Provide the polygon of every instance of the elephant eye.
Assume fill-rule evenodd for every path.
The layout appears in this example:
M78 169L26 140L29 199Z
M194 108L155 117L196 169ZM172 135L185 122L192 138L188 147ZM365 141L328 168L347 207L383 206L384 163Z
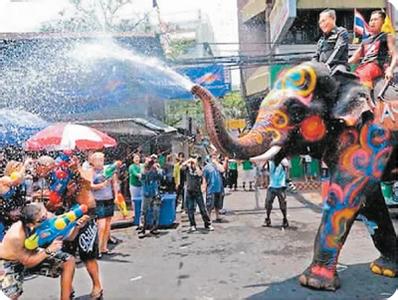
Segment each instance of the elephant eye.
M287 113L289 117L291 123L296 124L300 123L306 116L307 114L308 108L298 101L294 99L290 99L289 101L285 102L286 106Z

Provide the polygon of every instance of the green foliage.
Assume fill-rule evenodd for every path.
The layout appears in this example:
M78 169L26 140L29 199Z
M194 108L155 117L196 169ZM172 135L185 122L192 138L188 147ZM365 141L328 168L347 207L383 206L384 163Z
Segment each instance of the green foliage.
M203 124L203 110L200 101L171 100L166 102L166 118L165 123L171 126L182 126L182 121L185 115L193 118L192 119L198 124Z
M197 126L202 127L204 124L204 115L202 105L199 100L193 101L176 100L172 101L166 101L166 123L171 126L181 125L181 121L182 121L185 115L192 117ZM224 97L219 99L223 108L223 111L226 118L246 118L247 114L246 105L239 92L231 92Z
M246 104L240 93L241 92L232 92L223 97L225 98L221 100L225 115L229 118L235 119L246 118L247 118L247 113Z
M169 46L171 50L169 56L170 59L175 59L182 55L186 54L188 50L194 46L195 44L195 40L193 39L181 39L179 40L174 40L170 41Z
M121 10L126 9L128 5L132 6L133 0L69 0L70 6L59 13L59 18L43 23L40 30L44 32L83 32L96 31L119 32L132 31L147 32L152 29L149 19L148 14L140 15L132 11L131 16L127 19L122 19L117 15Z

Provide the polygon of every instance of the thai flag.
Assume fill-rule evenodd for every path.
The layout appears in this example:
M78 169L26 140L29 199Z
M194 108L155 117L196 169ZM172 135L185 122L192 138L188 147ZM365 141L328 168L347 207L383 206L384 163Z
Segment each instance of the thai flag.
M370 36L369 30L369 26L363 16L355 9L354 12L354 29L355 35L360 36L362 36L362 39L365 39Z

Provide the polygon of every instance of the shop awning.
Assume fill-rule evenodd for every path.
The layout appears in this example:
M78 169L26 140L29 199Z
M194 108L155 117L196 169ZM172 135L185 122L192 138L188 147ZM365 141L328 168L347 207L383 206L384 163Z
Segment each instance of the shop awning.
M97 129L112 135L125 135L146 136L150 137L155 136L162 134L167 134L176 133L177 129L161 122L161 121L151 118L146 119L142 118L126 118L122 119L102 120L79 121L79 124L83 124Z

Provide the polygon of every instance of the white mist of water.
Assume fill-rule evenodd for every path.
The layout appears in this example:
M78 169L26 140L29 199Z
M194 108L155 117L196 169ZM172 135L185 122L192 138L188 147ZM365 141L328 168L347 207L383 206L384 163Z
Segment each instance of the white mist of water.
M124 83L129 84L129 72L138 72L137 76L131 77L134 82L127 88L123 87L119 90L115 90L115 99L133 99L139 92L141 98L147 93L156 97L163 97L157 93L164 87L164 91L185 90L190 91L194 84L187 78L177 73L158 59L152 58L137 54L116 44L110 39L99 39L91 42L74 40L69 40L49 42L37 45L29 41L19 44L14 48L10 47L10 51L5 60L0 62L0 108L8 108L25 110L38 115L47 120L75 119L76 115L109 107L117 109L117 105L111 100L107 101L101 95L112 92L100 84L106 84L107 73L111 68L114 74L109 74L109 78L123 78ZM137 107L137 112L139 115L141 107ZM158 90L147 90L151 87ZM124 93L122 97L116 93Z
M88 64L94 60L105 58L114 58L123 61L128 61L143 66L143 67L159 71L169 78L170 81L179 86L180 86L188 91L190 91L195 84L190 79L178 73L156 58L140 56L131 51L121 47L110 40L101 41L101 43L90 43L78 45L70 54L74 59L78 60L83 64Z

